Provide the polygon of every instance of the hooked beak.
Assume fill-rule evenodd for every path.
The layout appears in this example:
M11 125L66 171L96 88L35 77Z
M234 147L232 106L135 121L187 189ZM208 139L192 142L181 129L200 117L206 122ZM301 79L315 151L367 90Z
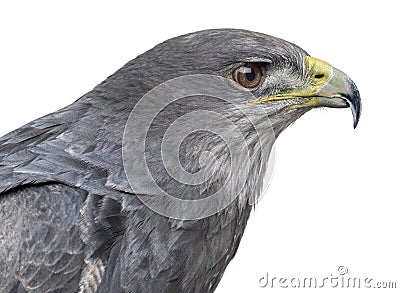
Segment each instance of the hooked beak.
M282 94L261 98L256 101L258 103L262 103L272 101L292 99L307 98L306 102L288 106L289 109L295 109L307 107L319 107L342 108L350 107L353 115L353 127L356 128L361 114L361 102L360 95L356 86L352 80L345 74L341 71L333 67L329 64L319 59L308 56L304 58L305 65L307 72L307 81L304 87L299 89L291 90Z

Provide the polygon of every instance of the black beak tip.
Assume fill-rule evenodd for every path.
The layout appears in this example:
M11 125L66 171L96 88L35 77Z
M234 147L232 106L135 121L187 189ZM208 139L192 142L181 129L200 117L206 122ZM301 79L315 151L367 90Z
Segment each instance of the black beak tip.
M358 124L358 120L354 119L353 127L355 130Z
M353 117L353 126L354 130L357 126L360 118L362 108L360 95L358 90L354 83L350 80L350 87L349 92L345 94L341 94L342 98L346 101L348 105L351 109Z
M360 98L349 105L351 109L353 117L353 128L355 129L357 126L360 118L361 112L361 105Z
M343 97L346 101L352 112L353 120L353 128L355 129L357 126L360 118L361 112L361 102L359 94L355 95L350 95L352 96L347 95L343 95Z

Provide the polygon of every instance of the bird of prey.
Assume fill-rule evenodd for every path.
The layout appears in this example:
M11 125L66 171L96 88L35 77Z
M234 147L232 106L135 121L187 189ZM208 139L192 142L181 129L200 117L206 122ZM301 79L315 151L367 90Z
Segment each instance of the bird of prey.
M69 106L31 122L0 138L0 292L214 292L228 264L236 253L252 208L251 200L261 192L269 155L274 140L281 132L309 110L317 107L352 108L354 128L358 122L361 110L360 95L353 81L342 72L322 60L312 57L297 45L268 35L238 29L215 29L192 33L168 40L132 60ZM229 192L229 204L213 211L213 204L202 206L210 209L208 214L185 218L185 213L169 215L151 207L152 202L163 207L163 191L176 199L200 203L220 190ZM204 181L182 182L173 176L177 165L189 175L203 174ZM214 87L212 78L221 81L228 90L228 99L206 93ZM178 140L176 166L162 159L162 151L174 144ZM139 162L142 157L157 187L153 188L141 177L143 165ZM182 79L189 76L190 85L204 78L210 82L198 84L205 93L194 90ZM231 175L243 183L240 187L234 182L224 189ZM143 148L135 147L145 128ZM163 106L155 115L151 108L158 103ZM124 155L132 159L128 167L124 163ZM181 85L184 99L180 87L168 85L171 80ZM247 161L240 156L244 148L248 154ZM180 131L168 131L173 124ZM234 141L240 137L246 147ZM166 143L163 139L167 132L170 138ZM202 125L199 129L189 129L197 124ZM167 212L175 211L180 206L175 206ZM245 160L248 167L240 167ZM140 121L149 121L146 126Z

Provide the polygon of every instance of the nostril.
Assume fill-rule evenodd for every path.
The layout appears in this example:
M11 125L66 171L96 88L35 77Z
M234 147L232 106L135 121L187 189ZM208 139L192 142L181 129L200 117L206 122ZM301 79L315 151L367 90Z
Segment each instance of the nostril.
M319 79L324 78L324 74L318 74L314 75L315 80L316 79Z

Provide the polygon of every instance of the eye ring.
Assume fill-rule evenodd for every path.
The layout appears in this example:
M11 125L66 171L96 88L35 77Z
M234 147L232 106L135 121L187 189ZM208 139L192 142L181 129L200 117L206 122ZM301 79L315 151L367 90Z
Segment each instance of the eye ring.
M236 82L240 84L242 86L248 89L254 89L258 87L261 83L263 79L264 72L263 68L261 64L253 63L249 63L235 69L232 74L232 79Z

